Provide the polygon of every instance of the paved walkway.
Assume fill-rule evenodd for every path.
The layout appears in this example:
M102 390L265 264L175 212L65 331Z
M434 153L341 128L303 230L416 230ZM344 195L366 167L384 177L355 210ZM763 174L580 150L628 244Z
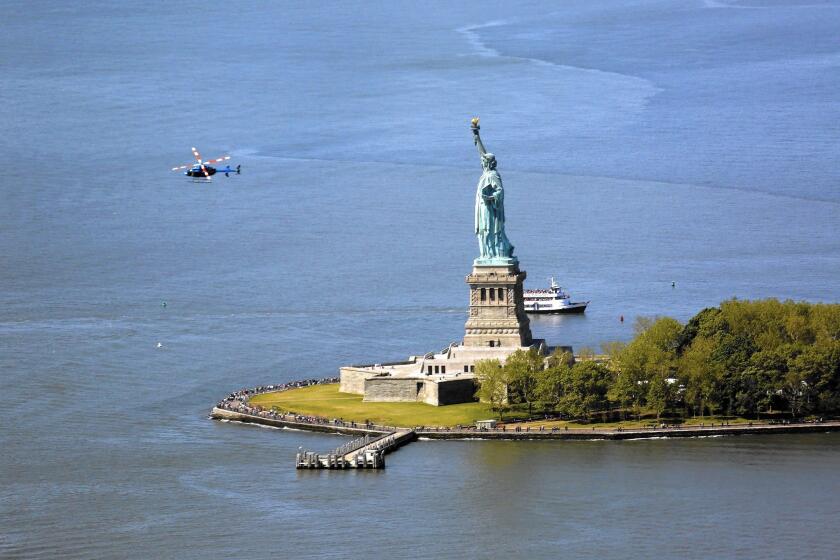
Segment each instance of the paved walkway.
M840 431L840 420L810 423L768 424L748 424L705 426L604 429L579 428L569 429L536 429L515 431L516 425L508 425L504 429L450 428L418 427L413 429L417 436L432 439L506 439L510 440L565 439L606 439L617 440L664 437L693 437L717 435L768 434L779 433L811 433ZM270 412L247 410L233 410L215 407L211 413L211 418L263 424L275 426L352 435L385 435L410 429L404 428L343 422L335 423L325 419L304 419L298 416L274 414Z
M349 461L359 455L368 452L377 452L388 453L413 440L416 436L415 430L403 429L386 436L379 438L360 448L352 451L344 455L344 459Z

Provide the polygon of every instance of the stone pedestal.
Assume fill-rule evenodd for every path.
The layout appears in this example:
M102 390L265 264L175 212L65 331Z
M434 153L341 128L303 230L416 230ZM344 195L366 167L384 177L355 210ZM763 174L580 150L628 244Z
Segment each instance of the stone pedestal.
M523 293L523 283L527 273L519 270L517 262L505 265L474 265L472 273L465 278L470 288L469 318L465 325L466 331L463 346L480 347L527 347L533 344L529 320L524 310Z

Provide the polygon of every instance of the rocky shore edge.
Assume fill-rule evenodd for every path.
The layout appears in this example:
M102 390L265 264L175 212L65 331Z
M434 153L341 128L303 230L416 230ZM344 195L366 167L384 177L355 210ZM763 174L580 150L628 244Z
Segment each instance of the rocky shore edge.
M671 426L665 427L602 429L593 428L559 429L524 429L514 426L505 426L493 429L469 427L463 428L427 427L423 426L410 428L344 421L319 417L266 411L249 405L250 397L261 393L284 391L318 384L337 383L337 378L298 381L282 384L261 386L232 393L214 406L210 414L210 419L256 424L274 427L348 435L385 434L412 428L419 438L432 439L541 440L628 440L641 439L769 434L814 433L840 431L840 421L776 424L760 423L714 426Z

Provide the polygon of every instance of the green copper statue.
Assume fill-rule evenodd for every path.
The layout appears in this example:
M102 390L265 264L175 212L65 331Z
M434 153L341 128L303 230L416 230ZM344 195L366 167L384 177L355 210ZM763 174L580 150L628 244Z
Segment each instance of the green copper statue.
M474 261L476 265L507 265L518 261L513 255L514 248L506 236L505 230L504 193L501 177L496 169L497 164L494 154L487 152L480 137L479 130L478 118L473 118L472 123L472 129L474 140L480 154L483 171L477 186L475 205L475 233L478 239L480 251L480 257Z

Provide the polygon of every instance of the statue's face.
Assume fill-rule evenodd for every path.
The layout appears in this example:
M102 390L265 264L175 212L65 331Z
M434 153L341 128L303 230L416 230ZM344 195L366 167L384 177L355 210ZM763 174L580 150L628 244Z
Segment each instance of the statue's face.
M492 170L496 168L496 162L495 158L482 158L482 165L485 170Z

